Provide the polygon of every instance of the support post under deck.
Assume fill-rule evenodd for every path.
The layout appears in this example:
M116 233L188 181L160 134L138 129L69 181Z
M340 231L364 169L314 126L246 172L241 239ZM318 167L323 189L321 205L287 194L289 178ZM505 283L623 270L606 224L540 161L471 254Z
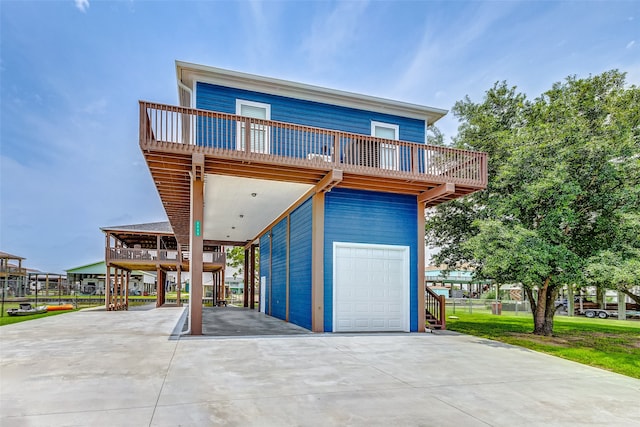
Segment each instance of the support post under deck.
M193 153L192 158L191 185L190 252L189 269L191 273L190 306L190 311L189 315L191 335L202 335L202 311L203 285L202 281L203 269L203 241L204 225L203 221L204 207L204 155L200 153Z

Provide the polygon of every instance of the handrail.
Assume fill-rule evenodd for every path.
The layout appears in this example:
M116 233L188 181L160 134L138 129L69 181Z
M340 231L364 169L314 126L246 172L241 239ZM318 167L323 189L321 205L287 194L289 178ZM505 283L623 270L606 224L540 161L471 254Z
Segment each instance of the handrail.
M161 263L175 263L189 261L189 252L182 252L182 259L179 258L177 250L166 250L131 248L107 248L108 252L108 260L119 261L125 260L134 262L139 261L155 261ZM203 263L226 264L226 254L223 252L203 252Z
M3 266L1 267L0 268L0 273L12 274L17 275L24 275L27 273L27 269L25 268L16 267L12 266Z
M245 160L275 162L299 166L309 166L339 168L347 171L365 173L382 173L388 176L413 179L423 177L439 182L448 182L483 188L487 185L486 153L387 139L341 131L246 117L232 114L140 101L140 144L169 143L206 147L209 153L230 155Z
M436 325L439 325L441 329L446 329L446 297L443 295L439 295L427 287L425 287L425 308L426 312L432 316L436 321Z

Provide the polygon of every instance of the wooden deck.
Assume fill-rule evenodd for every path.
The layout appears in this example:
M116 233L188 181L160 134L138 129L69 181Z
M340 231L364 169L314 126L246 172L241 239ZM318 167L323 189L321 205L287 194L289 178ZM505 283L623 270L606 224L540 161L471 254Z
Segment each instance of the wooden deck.
M179 265L182 271L189 271L189 252L179 252L176 250L165 250L126 248L115 248L111 247L107 249L107 259L110 265L123 268L129 270L154 271L159 267L164 270L175 271ZM223 252L203 252L203 271L210 272L219 270L225 267L226 263L226 254Z
M389 140L370 136L267 120L263 120L223 113L158 104L140 101L140 146L178 241L182 244L189 241L190 177L192 170L192 156L197 153L204 157L204 173L310 184L315 185L332 171L341 170L342 178L337 187L415 195L429 207L485 188L487 184L487 158L485 153L469 151L402 141Z

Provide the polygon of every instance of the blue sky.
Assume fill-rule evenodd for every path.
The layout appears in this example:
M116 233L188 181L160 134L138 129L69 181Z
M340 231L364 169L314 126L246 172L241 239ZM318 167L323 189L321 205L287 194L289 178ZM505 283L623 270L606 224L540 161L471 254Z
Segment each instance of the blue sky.
M627 73L627 82L640 86L640 1L534 1L443 1L361 1L343 2L321 1L210 2L200 1L0 1L0 250L27 258L26 266L53 273L104 259L104 237L99 227L167 220L138 145L138 99L177 105L175 59L447 109L467 95L478 102L495 81L505 80L532 99L569 75L583 77L616 68ZM448 139L456 134L457 120L451 114L437 123Z

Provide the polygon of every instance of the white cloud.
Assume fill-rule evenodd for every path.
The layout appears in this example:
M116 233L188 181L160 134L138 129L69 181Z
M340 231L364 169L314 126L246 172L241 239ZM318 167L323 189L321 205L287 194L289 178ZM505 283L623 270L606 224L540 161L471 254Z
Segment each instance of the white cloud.
M303 51L315 69L326 70L331 70L336 66L335 62L342 53L351 45L357 42L358 23L365 19L364 15L368 6L368 2L364 1L356 2L340 2L328 15L322 14L315 19L311 26L311 32L301 43Z
M636 43L635 40L633 40L629 42L626 46L627 49L629 49L633 47Z
M75 5L80 11L84 13L90 7L89 0L74 0L75 4Z
M430 98L436 96L436 90L447 84L454 84L450 81L442 81L443 77L449 80L467 75L477 78L478 70L461 70L478 47L478 41L488 33L495 30L496 22L509 13L514 6L501 4L499 9L490 5L485 7L469 8L465 14L461 14L455 21L444 27L437 22L443 17L434 14L426 24L422 38L407 61L408 65L405 72L398 78L394 90L403 97L408 97L422 89L427 89Z

